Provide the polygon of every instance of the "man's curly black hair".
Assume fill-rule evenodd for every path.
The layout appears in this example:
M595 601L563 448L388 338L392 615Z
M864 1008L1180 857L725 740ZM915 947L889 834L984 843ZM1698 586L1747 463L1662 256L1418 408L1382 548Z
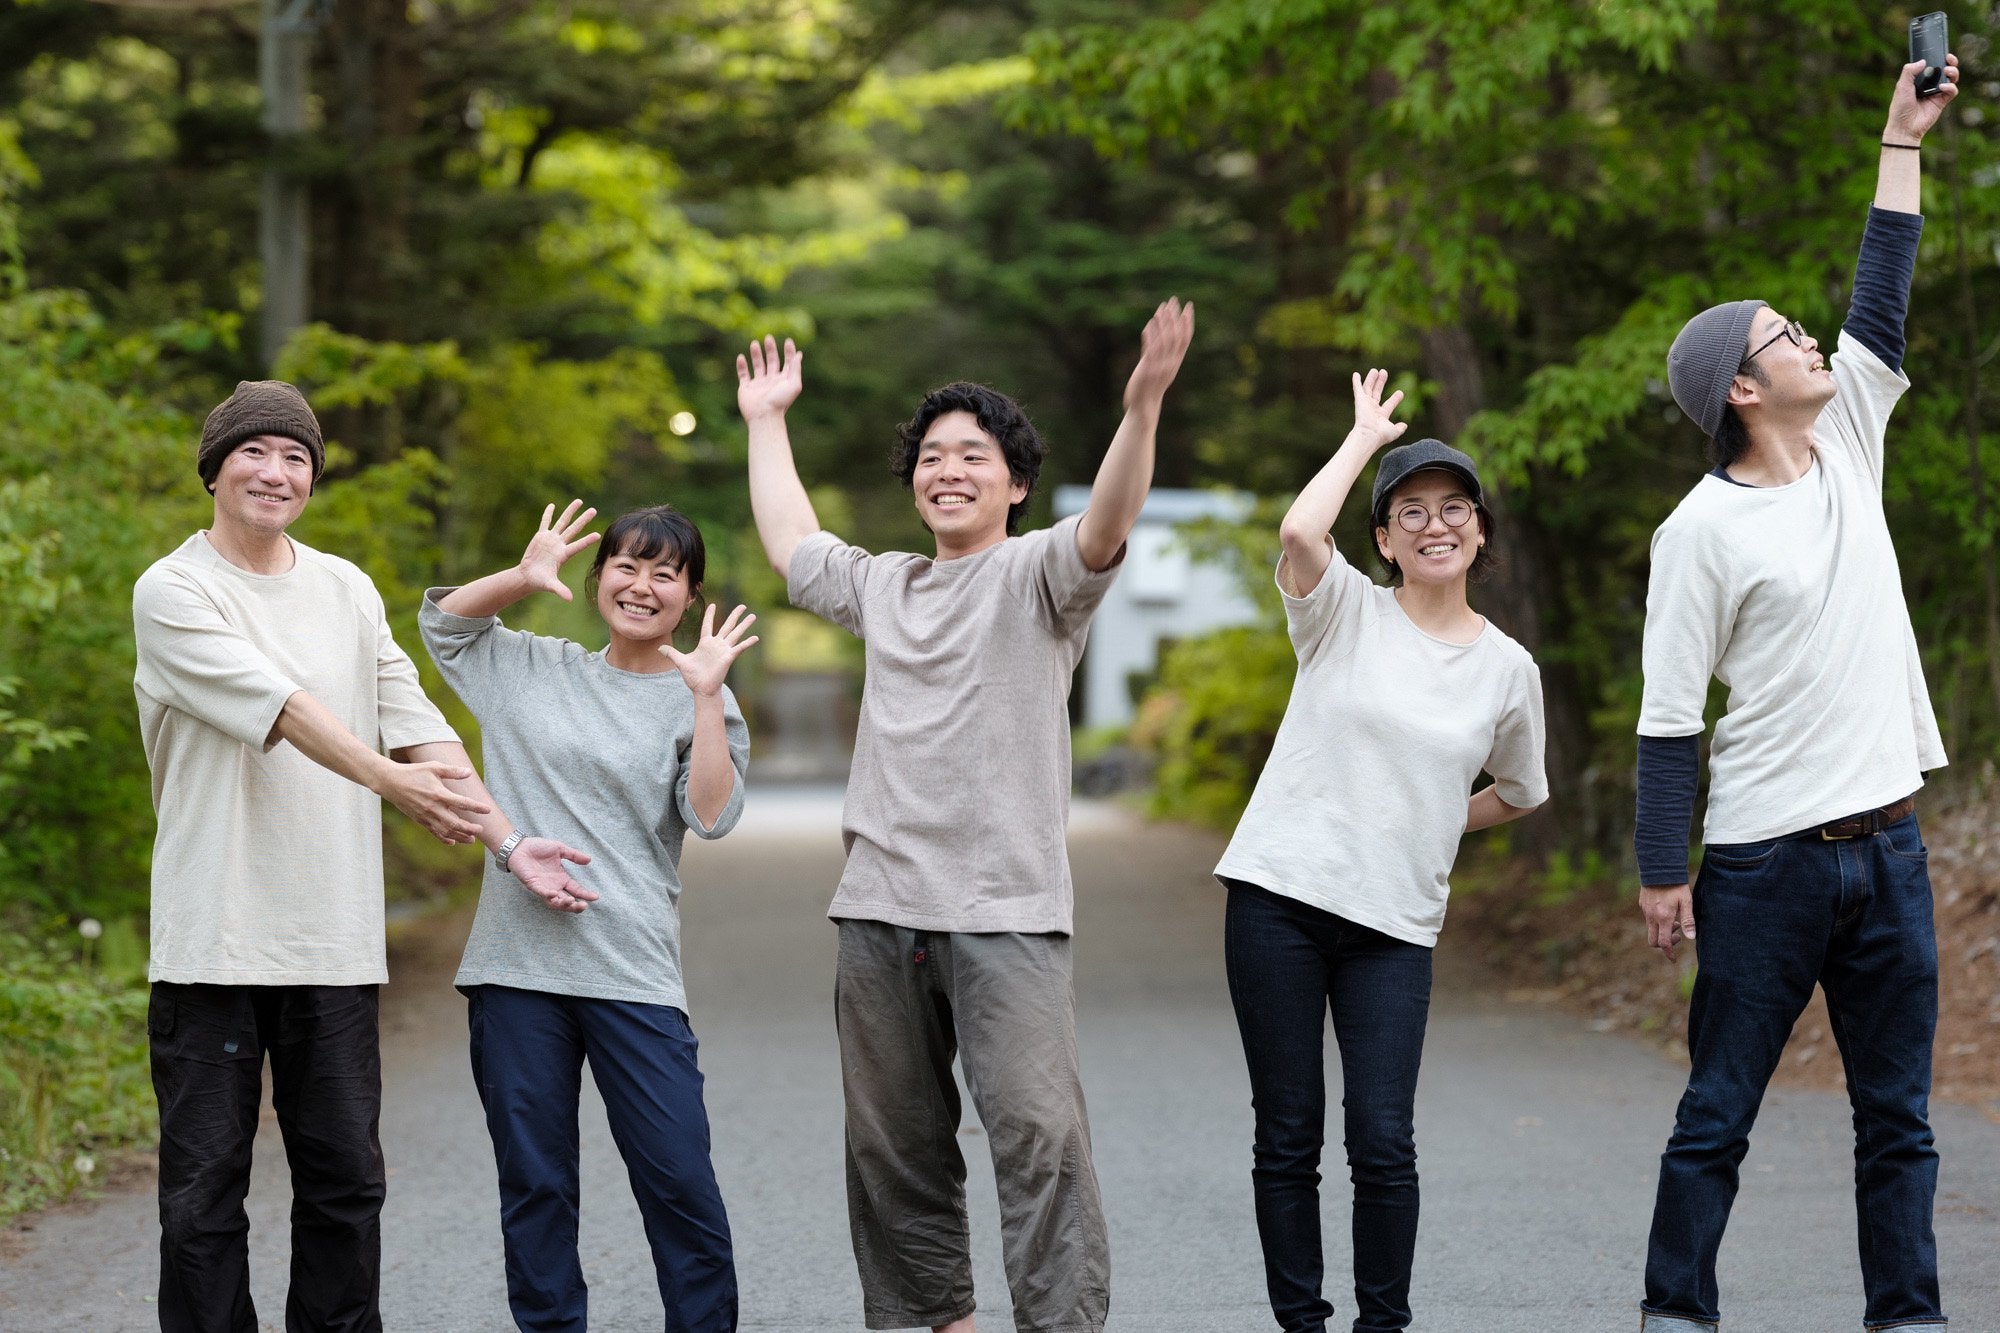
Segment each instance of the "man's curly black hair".
M1009 536L1016 533L1020 519L1027 509L1048 447L1022 409L1011 398L987 386L960 381L933 390L923 400L912 419L898 427L898 441L889 454L890 469L906 488L912 488L920 447L929 428L940 416L956 411L968 412L999 444L1012 480L1028 487L1022 501L1009 506L1006 529Z

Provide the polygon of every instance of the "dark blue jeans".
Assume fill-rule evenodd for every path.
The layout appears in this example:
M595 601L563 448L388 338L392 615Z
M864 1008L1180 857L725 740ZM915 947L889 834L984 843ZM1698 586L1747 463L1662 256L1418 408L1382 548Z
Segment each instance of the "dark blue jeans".
M1286 1333L1322 1333L1334 1310L1321 1294L1323 1269L1319 1190L1326 1112L1324 1023L1330 1009L1341 1062L1346 1149L1353 1187L1354 1333L1387 1333L1410 1326L1409 1290L1418 1223L1419 1193L1414 1136L1414 1103L1431 990L1433 950L1397 939L1293 899L1230 880L1225 930L1225 951L1230 990L1248 1065L1255 1123L1253 1180L1256 1214L1273 1312Z
M520 1330L582 1332L587 1326L587 1291L577 1252L579 1203L579 1101L582 1063L587 1057L644 1221L669 1333L727 1333L737 1327L737 1291L728 1223L714 1175L696 1043L682 1011L665 1005L612 1001L487 985L467 987L472 1067L495 1148L510 1307Z
M1817 983L1823 987L1854 1110L1859 1253L1866 1299L1864 1322L1870 1328L1942 1323L1932 1216L1938 1161L1927 1117L1939 977L1926 853L1914 814L1874 836L1830 842L1815 837L1707 847L1693 891L1700 963L1689 1016L1690 1078L1662 1164L1647 1263L1645 1311L1711 1321L1719 1319L1715 1265L1752 1124L1790 1032Z

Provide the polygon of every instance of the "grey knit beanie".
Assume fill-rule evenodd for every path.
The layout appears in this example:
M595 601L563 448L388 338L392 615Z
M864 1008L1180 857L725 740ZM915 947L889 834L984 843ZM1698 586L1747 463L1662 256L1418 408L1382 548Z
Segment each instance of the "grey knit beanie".
M305 446L311 454L313 484L319 480L325 467L325 446L317 419L300 391L289 382L273 381L240 381L232 395L212 410L205 421L197 456L197 468L204 486L211 489L225 457L244 441L260 436L274 436L291 439Z
M1711 438L1721 424L1729 390L1748 349L1748 334L1756 312L1767 304L1760 300L1746 299L1713 306L1690 319L1672 343L1668 357L1669 388L1676 403Z

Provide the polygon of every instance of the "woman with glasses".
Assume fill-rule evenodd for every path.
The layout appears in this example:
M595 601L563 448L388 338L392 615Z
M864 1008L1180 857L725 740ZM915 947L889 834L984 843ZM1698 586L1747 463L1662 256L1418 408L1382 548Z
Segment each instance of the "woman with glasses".
M1546 800L1539 672L1527 652L1469 606L1466 586L1483 574L1493 530L1472 459L1431 438L1390 450L1379 465L1372 493L1373 540L1392 581L1383 587L1344 559L1329 531L1369 458L1407 428L1391 418L1403 394L1382 400L1386 371L1353 376L1356 425L1284 516L1276 574L1299 667L1270 758L1216 873L1228 891L1224 952L1251 1083L1255 1124L1253 1184L1270 1301L1287 1333L1322 1333L1335 1310L1323 1297L1318 1171L1325 1129L1324 1016L1330 1010L1341 1062L1346 1145L1353 1184L1354 1333L1406 1329L1419 1205L1412 1114L1432 979L1432 949L1445 912L1449 873L1461 834L1519 818ZM1482 770L1495 780L1473 793Z

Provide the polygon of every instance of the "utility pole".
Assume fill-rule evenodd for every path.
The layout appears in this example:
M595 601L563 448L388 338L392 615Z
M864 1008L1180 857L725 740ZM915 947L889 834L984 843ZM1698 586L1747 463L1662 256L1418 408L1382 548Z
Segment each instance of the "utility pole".
M261 0L259 74L268 156L262 179L259 238L262 279L261 360L268 370L287 340L308 319L308 203L305 185L283 161L294 157L307 127L308 63L313 33L325 16L320 0Z

